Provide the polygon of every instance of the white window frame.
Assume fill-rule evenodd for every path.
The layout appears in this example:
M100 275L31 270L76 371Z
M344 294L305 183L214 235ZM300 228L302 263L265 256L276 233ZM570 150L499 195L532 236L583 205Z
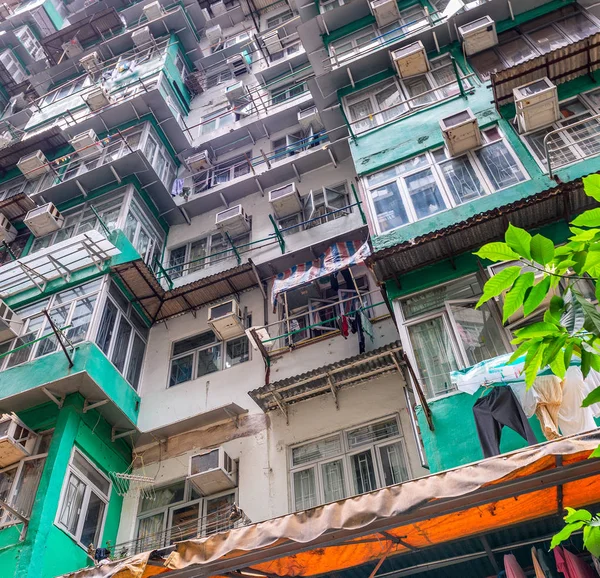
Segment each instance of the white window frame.
M204 136L218 130L235 123L236 119L235 111L232 108L228 107L219 109L201 118L201 123L199 127L199 136Z
M273 106L281 105L304 95L308 92L308 86L305 80L289 84L276 88L271 89L269 93L271 104ZM300 88L301 86L303 90L295 95L295 89ZM286 98L280 99L282 95Z
M212 74L207 74L206 86L207 90L208 90L235 78L232 72L228 69L224 69L219 71Z
M319 0L319 10L321 14L323 14L336 8L342 6L346 3L344 0Z
M426 170L431 172L445 207L431 214L439 214L445 211L469 202L470 200L460 203L455 202L450 188L441 170L440 165L460 158L467 157L484 190L484 194L477 198L499 192L525 182L531 178L507 139L497 126L482 130L483 142L482 146L471 150L453 159L447 158L442 161L436 161L434 154L443 149L439 148L430 150L403 161L396 166L402 165L420 157L424 157L424 162L417 167L406 171L399 175L395 174L370 186L368 179L378 174L376 172L363 180L369 207L378 235L418 221L429 216L419 218L410 197L410 192L404 181L408 177ZM519 183L512 184L496 190L477 155L478 151L493 145L501 141L524 177ZM382 231L375 205L371 192L393 183L397 185L408 222ZM499 137L492 140L491 136L486 141L486 134L498 133ZM384 169L381 173L391 169Z
M28 25L24 25L14 30L15 35L23 46L34 60L38 61L45 60L46 56L43 47Z
M104 509L101 522L98 531L98 543L94 545L99 548L102 543L102 541L112 488L112 483L109 477L104 474L84 453L74 447L72 451L63 482L59 503L54 524L73 539L77 544L87 551L89 544L84 544L80 541L91 493L94 492L99 499L104 503ZM67 492L69 480L72 474L73 476L85 485L85 490L76 530L75 536L64 526L59 522ZM73 459L76 452L77 454L90 464L90 466L108 482L109 486L108 495L101 490L73 465Z
M20 84L26 80L28 75L24 67L19 61L13 51L9 48L8 48L0 53L0 61L6 70L8 74L10 74L16 84Z
M304 50L303 46L300 40L297 40L285 45L280 51L269 54L270 62L276 62L289 57L302 53Z
M290 9L286 9L286 10L275 15L271 16L267 16L265 23L265 30L269 30L283 24L294 17L294 12Z
M288 461L289 495L290 511L296 511L295 499L294 474L313 469L314 473L316 495L316 503L310 507L315 507L325 503L324 486L322 476L322 466L330 462L342 461L342 470L344 478L344 498L359 495L354 491L351 458L355 455L370 451L373 461L376 487L371 491L384 487L384 474L379 452L379 448L396 443L400 444L402 456L408 476L406 481L412 479L411 466L407 450L407 445L400 418L397 414L392 414L350 427L310 440L288 446ZM324 440L338 437L341 449L339 453L299 464L295 466L293 462L293 450L297 448L315 443ZM381 440L372 440L361 445L351 448L348 441L348 434L353 431L368 426L387 422L394 420L399 433Z
M355 58L358 55L382 44L382 40L380 37L380 33L376 26L372 24L352 33L342 37L332 42L329 47L331 58L335 64L346 60ZM357 42L362 38L367 36L372 33L374 38L366 42L362 43ZM352 45L350 49L340 50L337 46L348 44Z

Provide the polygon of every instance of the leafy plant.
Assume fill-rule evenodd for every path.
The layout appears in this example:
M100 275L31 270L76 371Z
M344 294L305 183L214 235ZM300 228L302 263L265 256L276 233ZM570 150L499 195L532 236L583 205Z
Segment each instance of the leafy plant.
M560 532L553 536L550 548L552 549L570 538L573 533L583 528L583 542L584 546L593 556L600 557L600 517L594 516L588 511L584 509L577 510L567 507L567 514L564 518L566 525Z

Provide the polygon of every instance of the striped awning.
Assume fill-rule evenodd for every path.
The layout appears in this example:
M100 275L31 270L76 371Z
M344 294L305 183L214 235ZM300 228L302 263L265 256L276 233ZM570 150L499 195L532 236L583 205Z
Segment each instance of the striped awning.
M275 306L279 294L311 282L325 276L353 265L362 263L370 254L370 248L367 242L357 241L337 242L329 247L315 260L299 264L277 275L273 282L272 293L272 301Z

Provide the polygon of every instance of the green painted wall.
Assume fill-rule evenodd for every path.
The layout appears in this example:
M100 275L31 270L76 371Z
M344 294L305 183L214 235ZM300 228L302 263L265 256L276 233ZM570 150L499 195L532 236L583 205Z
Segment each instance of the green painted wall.
M44 9L46 12L52 23L55 27L57 31L62 29L64 23L64 19L60 15L55 7L52 2L52 0L46 0L43 4Z
M21 413L19 417L34 429L42 430L54 427L54 432L30 519L30 525L24 542L17 542L17 528L10 528L0 531L0 576L8 578L49 578L92 565L84 549L63 531L54 524L67 467L73 448L76 447L89 458L106 474L112 471L124 471L131 461L131 450L123 440L110 441L111 427L96 410L83 414L83 399L78 393L68 397L60 410L53 404L46 404ZM112 488L103 534L102 545L108 540L115 542L121 512L122 500Z

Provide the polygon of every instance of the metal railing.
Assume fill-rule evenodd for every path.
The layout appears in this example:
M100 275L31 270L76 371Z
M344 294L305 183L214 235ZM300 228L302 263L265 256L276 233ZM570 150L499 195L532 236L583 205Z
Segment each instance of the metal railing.
M550 178L554 177L554 172L560 168L596 156L600 154L600 114L597 114L548 132L543 138L543 153L545 157L545 162Z

